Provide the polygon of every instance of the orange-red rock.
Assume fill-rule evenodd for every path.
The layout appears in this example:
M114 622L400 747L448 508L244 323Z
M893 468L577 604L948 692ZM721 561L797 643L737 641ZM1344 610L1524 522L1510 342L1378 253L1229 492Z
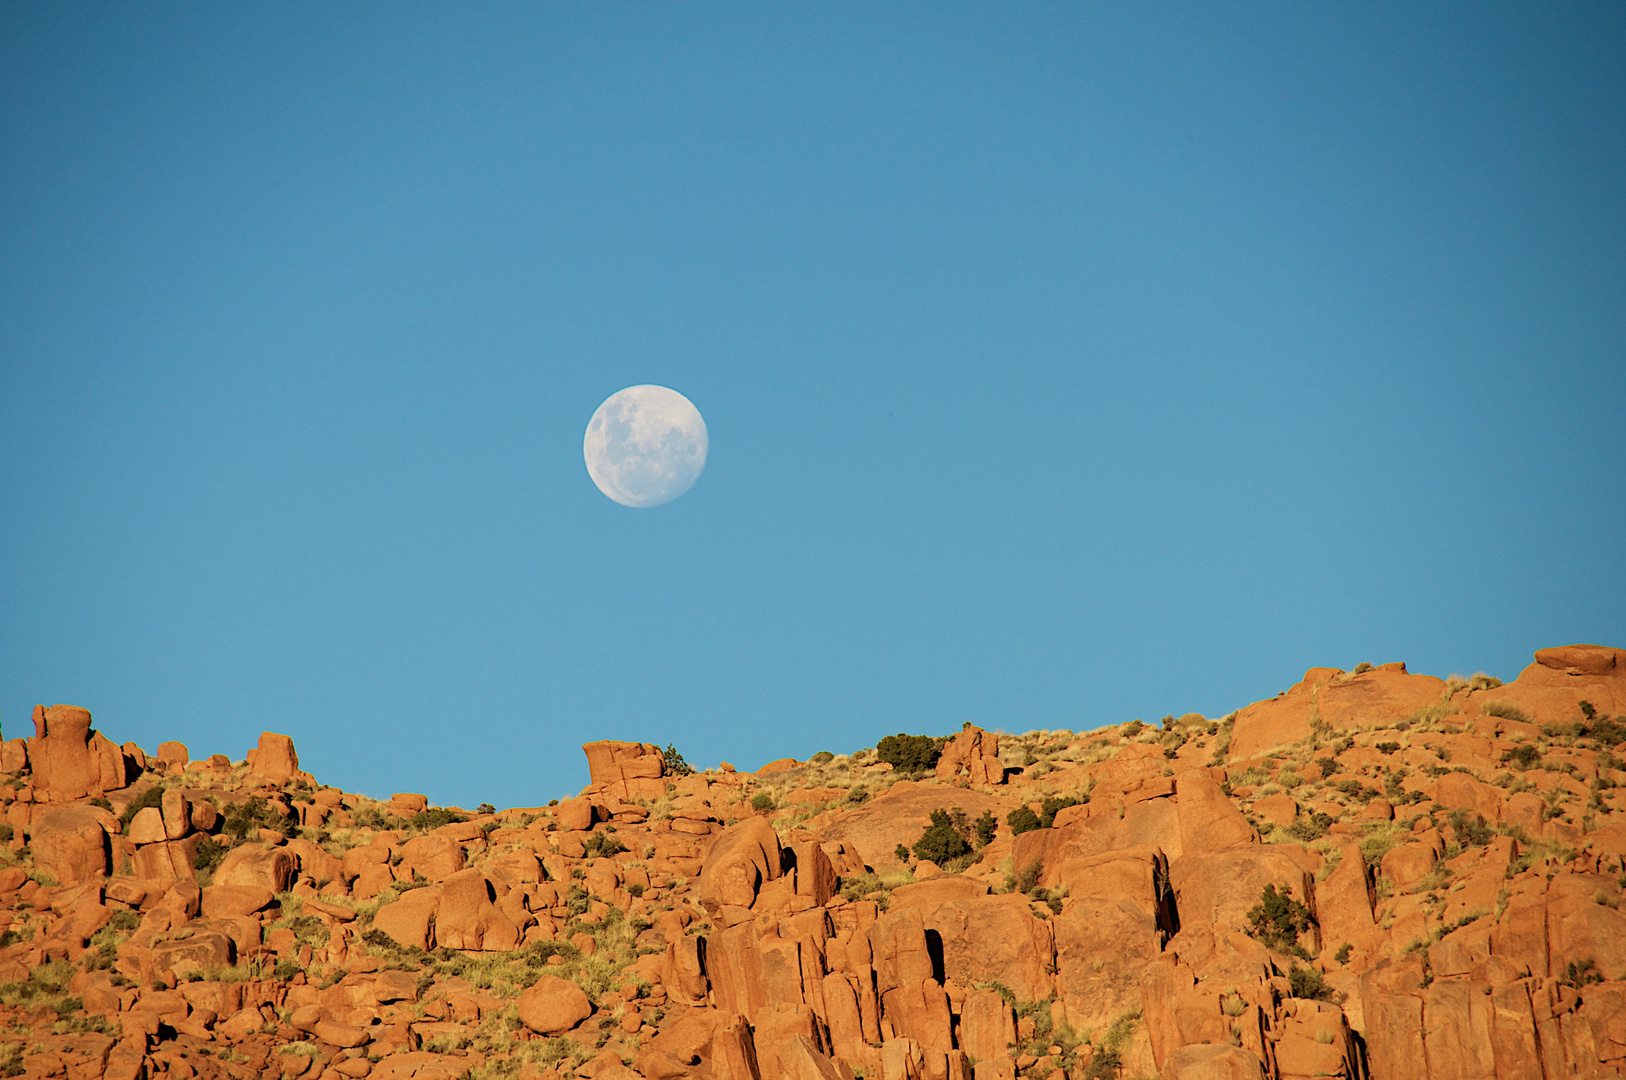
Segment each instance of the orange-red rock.
M539 1034L551 1035L570 1030L591 1015L592 1007L585 993L573 983L555 976L543 975L520 996L518 1008L519 1019L528 1029Z

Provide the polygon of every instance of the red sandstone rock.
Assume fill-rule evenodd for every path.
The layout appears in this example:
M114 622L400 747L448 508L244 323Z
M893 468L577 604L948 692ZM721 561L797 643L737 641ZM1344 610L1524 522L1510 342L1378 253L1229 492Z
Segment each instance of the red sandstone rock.
M33 815L30 827L35 866L64 886L80 885L104 877L109 873L112 838L119 835L118 821L108 812L97 807L81 805L41 808Z
M977 727L969 725L944 747L936 768L936 778L943 783L961 780L973 784L1003 784L1005 780L1004 767L999 758L999 738L997 734L990 734Z
M213 880L215 884L244 886L265 889L274 893L284 892L292 887L298 869L294 856L284 849L265 847L259 844L249 843L238 846L226 855L215 872Z
M652 744L601 741L583 745L583 749L588 759L591 778L589 791L618 800L658 797L665 792L663 757L660 749Z
M437 947L436 916L442 892L433 886L410 890L392 903L381 906L374 917L374 926L402 946L428 950Z
M469 951L511 951L520 945L520 929L495 905L496 893L491 882L480 869L468 869L453 874L445 880L436 919L436 936L439 946Z
M539 1034L551 1035L570 1030L591 1015L592 1007L585 993L573 983L555 976L543 975L521 995L518 1008L520 1021L529 1029Z
M707 910L715 911L725 906L750 907L755 901L758 889L766 882L779 877L781 869L781 855L777 834L762 818L749 818L724 830L717 838L706 858L701 874L700 897Z
M291 738L285 735L263 731L256 748L248 751L247 762L252 772L257 776L274 785L282 785L291 781L299 770L298 757Z
M91 714L85 709L67 705L35 706L34 715L36 736L29 741L28 760L35 790L53 801L66 801L99 795L125 787L127 780L123 754L117 746L91 730Z

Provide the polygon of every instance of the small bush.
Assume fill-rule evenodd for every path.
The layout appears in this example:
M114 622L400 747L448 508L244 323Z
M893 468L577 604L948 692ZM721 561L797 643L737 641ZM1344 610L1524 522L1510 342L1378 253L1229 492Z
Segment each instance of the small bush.
M475 814L480 815L491 815L496 813L496 808L488 802L481 802L476 808Z
M444 808L430 808L416 814L408 821L411 828L427 831L442 827L449 824L464 822L468 820L466 816Z
M1327 756L1316 759L1314 763L1320 770L1322 779L1327 779L1342 768L1341 763L1334 757Z
M1300 815L1287 830L1290 836L1302 843L1309 843L1324 836L1334 822L1333 818L1322 812L1315 812L1308 815Z
M194 852L194 870L199 874L211 873L220 863L227 852L228 848L206 835L201 837Z
M691 775L695 770L687 763L683 755L676 749L674 744L669 743L662 753L662 759L663 769L666 775L679 777Z
M1340 964L1344 964L1348 962L1352 953L1352 945L1346 942L1334 953L1334 961Z
M1504 752L1500 761L1511 765L1521 771L1525 771L1536 767L1541 762L1541 754L1535 745L1526 743L1518 745L1514 749Z
M846 801L851 804L856 805L861 804L870 798L870 792L862 785L858 785L849 790L846 797Z
M1030 807L1022 806L1007 814L1007 824L1013 836L1018 835L1041 828L1040 819Z
M914 736L901 733L882 738L876 746L877 759L892 765L894 770L905 773L923 773L934 769L941 754L941 742L929 736Z
M288 821L279 810L260 796L254 796L245 802L229 806L223 816L223 830L238 840L245 839L262 828L286 834L288 830Z
M997 824L996 820L990 811L985 810L981 816L975 822L974 826L980 846L985 846L993 840L997 829Z
M1449 822L1456 834L1458 842L1464 848L1488 845L1495 834L1493 830L1485 821L1482 815L1475 815L1470 819L1466 810L1458 809L1450 812Z
M1087 796L1082 799L1078 797L1053 797L1044 799L1041 804L1041 811L1039 817L1039 827L1044 828L1051 828L1056 814L1060 810L1087 802Z
M1299 935L1308 929L1313 921L1308 910L1287 892L1278 892L1273 884L1267 884L1262 891L1260 903L1247 913L1251 926L1249 934L1269 947L1282 951L1304 956L1304 951L1299 944Z
M762 813L767 813L772 811L777 807L771 795L766 792L760 792L752 797L750 804L755 811Z
M810 763L814 765L823 765L828 763L834 759L835 755L829 751L821 751L814 754L810 759Z
M940 808L931 812L931 823L913 847L913 852L917 858L941 865L951 859L970 853L971 847L957 827L950 813ZM962 811L959 815L963 820L964 815Z
M1322 973L1314 968L1303 967L1294 964L1289 973L1290 995L1295 998L1315 1000L1330 1000L1332 995L1331 989L1326 985Z
M1014 890L1025 894L1031 893L1037 885L1043 871L1043 861L1037 859L1022 868L1015 876L1014 885Z
M1399 743L1391 741L1378 742L1374 747L1378 752L1387 756L1399 751L1401 747Z
M584 858L610 857L630 850L621 840L608 830L598 830L590 834L584 842Z

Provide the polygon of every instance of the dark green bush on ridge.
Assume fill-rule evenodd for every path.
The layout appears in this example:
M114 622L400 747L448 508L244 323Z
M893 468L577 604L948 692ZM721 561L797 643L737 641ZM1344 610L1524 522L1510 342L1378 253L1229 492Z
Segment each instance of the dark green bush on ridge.
M891 764L896 771L908 773L922 773L934 769L941 754L942 741L928 736L914 736L901 733L882 738L875 748L879 761Z
M679 777L691 775L695 770L687 763L683 755L676 749L674 744L669 743L662 753L663 770L666 775Z

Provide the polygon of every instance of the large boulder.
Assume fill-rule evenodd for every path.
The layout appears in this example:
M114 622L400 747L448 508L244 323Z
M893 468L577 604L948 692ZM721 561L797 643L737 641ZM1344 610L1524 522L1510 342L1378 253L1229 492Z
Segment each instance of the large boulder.
M1170 876L1182 925L1198 924L1219 930L1246 931L1251 924L1247 913L1260 904L1267 884L1285 893L1315 913L1314 874L1306 867L1314 858L1295 845L1251 845L1210 852L1189 853L1171 861ZM1318 947L1308 939L1302 943L1314 953Z
M118 820L108 811L94 806L80 804L39 808L33 814L30 829L35 867L64 886L81 885L108 876L112 841L120 832Z
M436 921L436 938L439 946L468 951L510 951L520 945L520 930L495 904L497 897L492 884L481 869L468 869L453 874L443 883Z
M664 762L661 750L656 745L605 740L584 744L583 749L588 759L591 780L588 792L624 801L642 798L655 798L665 793Z
M403 947L429 950L437 947L436 917L441 897L440 888L424 887L408 891L394 902L381 906L375 915L373 926Z
M1052 975L1054 948L1050 923L1034 917L1027 898L1018 893L959 899L940 905L924 918L925 930L936 933L941 941L943 974L966 987L996 982L1007 986L1021 1000L1040 1000L1052 996L1055 987Z
M999 756L999 736L972 725L968 725L961 733L944 746L936 767L936 778L941 782L964 781L971 784L1003 784L1005 779L1004 768Z
M449 836L436 832L415 838L402 845L402 866L431 882L443 882L465 867L465 856L463 846Z
M263 731L259 739L257 747L248 751L246 758L252 772L260 778L274 785L283 785L294 779L299 770L298 758L291 736Z
M36 794L46 800L64 802L103 794L127 786L125 758L119 747L91 729L91 713L83 708L59 704L51 706L36 706L33 715L37 735L29 741L27 757Z
M764 818L752 817L732 825L719 834L703 864L700 879L700 899L706 909L714 913L726 906L751 907L763 882L779 878L782 867L781 852L777 834Z
M556 976L544 975L521 994L518 1007L519 1020L532 1032L545 1035L555 1035L572 1029L592 1014L592 1006L583 990L574 983Z
M291 889L297 876L298 868L296 858L286 849L246 843L235 848L226 855L213 875L213 884L255 887L280 894Z

